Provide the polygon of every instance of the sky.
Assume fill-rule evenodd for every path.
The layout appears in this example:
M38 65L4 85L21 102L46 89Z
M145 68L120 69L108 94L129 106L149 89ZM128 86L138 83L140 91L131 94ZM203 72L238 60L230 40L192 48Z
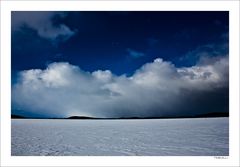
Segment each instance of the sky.
M228 12L194 11L183 12L165 11L144 11L140 12L134 11L117 11L113 12L95 11L64 12L40 11L31 12L15 11L12 15L11 28L12 36L11 48L12 74L12 113L32 117L66 117L74 115L109 118L130 117L163 117L194 116L214 112L228 112L229 88L228 54L229 50L228 41L229 27Z

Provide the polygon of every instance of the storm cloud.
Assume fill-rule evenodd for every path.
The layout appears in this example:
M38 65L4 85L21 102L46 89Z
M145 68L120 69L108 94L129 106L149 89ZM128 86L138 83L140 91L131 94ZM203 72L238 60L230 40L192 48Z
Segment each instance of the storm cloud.
M66 62L61 62L49 64L47 68L43 70L39 69L33 69L19 72L18 81L12 87L12 105L13 109L20 109L26 111L30 114L48 117L66 117L74 115L107 118L130 117L153 117L192 116L214 112L228 112L228 56L222 56L224 57L205 58L194 66L177 68L174 64L158 58L151 62L144 65L140 68L131 76L122 75L118 76L113 74L110 70L99 70L92 72L83 71L80 67L72 65Z

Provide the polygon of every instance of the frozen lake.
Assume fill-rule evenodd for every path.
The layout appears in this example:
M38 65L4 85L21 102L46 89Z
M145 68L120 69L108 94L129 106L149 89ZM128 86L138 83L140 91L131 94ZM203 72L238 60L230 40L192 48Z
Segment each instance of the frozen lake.
M152 119L130 120L52 120L16 119L12 120L12 133L11 154L14 156L23 156L50 155L54 156L59 155L67 155L84 156L88 155L97 156L126 156L130 155L137 156L219 156L228 156L229 152L229 125L228 118L196 118L194 119Z

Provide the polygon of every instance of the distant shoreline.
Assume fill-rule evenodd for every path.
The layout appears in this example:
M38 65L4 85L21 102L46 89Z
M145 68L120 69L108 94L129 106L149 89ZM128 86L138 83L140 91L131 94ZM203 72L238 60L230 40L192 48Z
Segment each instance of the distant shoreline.
M195 116L191 116L173 117L129 117L111 118L98 118L94 117L80 116L72 116L65 118L52 118L34 117L27 117L13 114L11 115L11 119L56 119L73 120L118 120L135 119L168 119L177 119L194 118L212 118L225 117L229 117L229 113L209 113L207 114L203 114Z

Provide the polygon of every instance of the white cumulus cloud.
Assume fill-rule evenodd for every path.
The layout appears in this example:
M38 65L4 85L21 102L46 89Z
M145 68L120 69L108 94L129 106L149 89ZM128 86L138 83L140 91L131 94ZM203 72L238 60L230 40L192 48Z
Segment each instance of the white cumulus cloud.
M37 69L28 70L20 72L18 82L12 86L12 103L13 109L20 109L25 111L29 114L35 114L43 116L64 117L75 115L99 117L146 117L161 116L165 117L172 116L190 116L212 112L219 112L227 110L222 108L228 104L228 74L228 56L213 59L209 58L208 63L200 63L191 67L176 68L171 62L166 62L159 58L150 63L145 64L130 77L123 75L119 76L115 75L109 70L104 71L98 70L91 73L82 70L78 67L65 62L49 64L47 68L43 70Z

